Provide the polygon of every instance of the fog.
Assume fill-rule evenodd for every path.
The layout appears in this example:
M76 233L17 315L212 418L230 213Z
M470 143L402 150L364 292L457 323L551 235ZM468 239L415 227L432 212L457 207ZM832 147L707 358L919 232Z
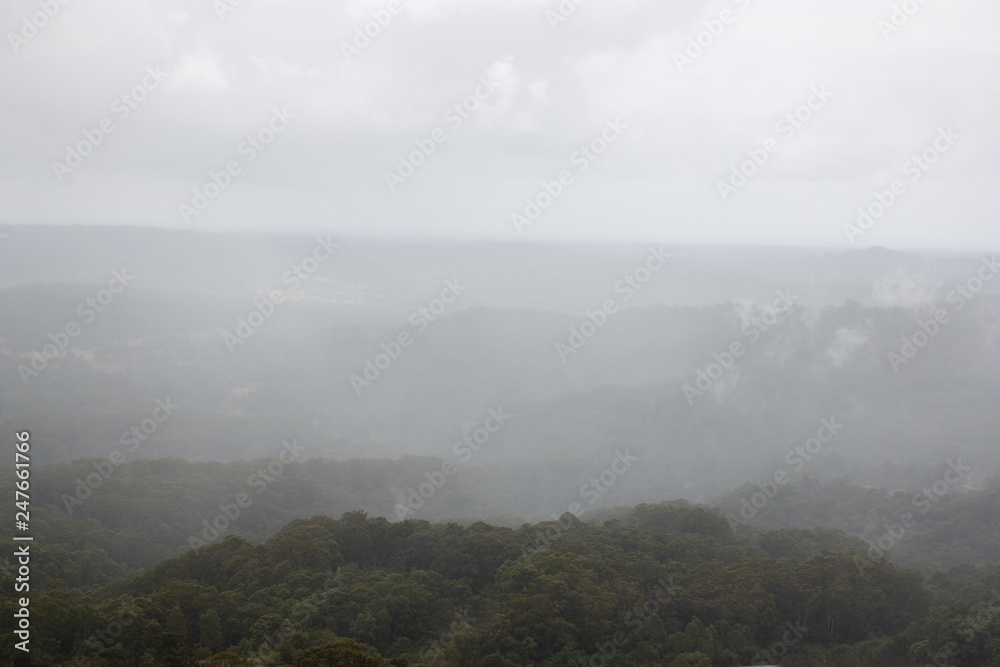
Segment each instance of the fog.
M999 7L988 2L583 2L579 0L305 2L218 0L211 2L13 0L0 8L7 43L0 60L0 436L4 451L0 535L20 549L0 564L3 664L176 665L806 665L992 665L1000 651L1000 532L1000 414L1000 228L996 227Z

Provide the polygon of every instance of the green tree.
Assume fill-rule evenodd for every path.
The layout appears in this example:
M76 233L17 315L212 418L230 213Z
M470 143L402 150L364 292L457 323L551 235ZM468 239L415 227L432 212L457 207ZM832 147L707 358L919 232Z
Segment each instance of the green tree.
M387 663L380 654L369 647L350 639L339 639L311 648L305 651L294 664L295 667L386 667Z
M221 621L219 615L214 609L210 609L200 617L199 624L199 631L200 643L209 648L214 652L222 648L224 643Z
M178 603L169 611L166 621L166 632L175 633L185 637L187 633L185 618L183 612Z
M235 653L227 651L215 654L210 659L208 663L209 667L244 667L252 665L251 659L242 657Z
M700 652L686 653L678 655L674 660L669 663L669 667L712 667L712 662L708 655Z

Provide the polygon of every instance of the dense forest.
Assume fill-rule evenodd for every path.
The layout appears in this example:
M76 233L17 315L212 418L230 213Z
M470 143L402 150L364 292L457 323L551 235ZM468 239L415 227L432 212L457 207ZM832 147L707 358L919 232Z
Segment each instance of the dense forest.
M153 566L162 560L233 535L258 544L294 520L359 511L396 520L408 518L469 524L486 516L489 524L517 528L530 510L544 510L549 520L571 510L586 521L618 518L613 486L603 497L606 502L591 504L581 492L580 472L593 472L581 461L471 466L450 478L420 507L411 511L401 490L426 482L426 471L440 470L444 461L430 457L410 457L398 460L306 461L289 463L273 478L266 469L275 459L222 463L199 463L176 460L140 460L111 467L104 460L90 459L42 467L33 478L32 528L52 554L51 574L65 581L71 589L92 590L136 570ZM750 500L760 502L761 486L748 483L710 502L746 530L819 529L838 530L874 544L908 511L915 518L902 539L895 539L886 556L897 564L929 573L956 565L1000 563L1000 487L989 479L981 489L956 488L928 500L921 485L907 491L862 486L840 479L825 483L809 477L777 489L760 510L746 511ZM14 495L12 468L0 465L0 494ZM10 536L14 507L0 506L0 536ZM236 498L243 492L250 500L237 505ZM58 558L61 549L74 557ZM103 466L108 478L95 472Z
M954 665L1000 665L1000 568L962 566L927 577L865 556L855 540L837 531L788 529L752 534L733 530L725 516L703 507L668 503L642 506L599 524L583 523L568 513L556 521L511 529L477 522L466 527L415 520L392 523L354 511L337 520L323 517L295 521L258 546L232 535L82 597L53 577L34 595L34 623L41 638L31 664L54 664L73 659L84 665L317 665L612 665L731 666L781 660L783 665L922 665L944 651ZM14 606L5 599L1 616L9 626Z
M684 501L563 513L549 521L508 525L414 519L391 521L359 511L345 511L340 519L309 515L317 501L304 486L306 471L324 467L319 460L299 465L232 523L232 530L208 535L191 516L204 516L218 497L209 490L262 463L218 464L197 483L199 464L165 461L133 463L70 513L51 503L38 508L32 587L32 622L39 638L29 664L136 665L595 665L737 666L755 664L920 666L929 664L1000 666L1000 530L1000 481L942 498L925 515L909 501L914 494L807 480L786 489L750 520L741 517L738 504L752 489L738 488L718 502L735 508L731 513ZM84 472L92 461L43 469L42 489ZM370 487L375 475L387 475L397 462L372 462L357 487ZM894 525L908 505L919 518L911 529ZM10 633L15 602L5 596L0 614ZM15 570L9 563L1 577L3 590L12 590ZM874 520L893 540L863 534ZM192 549L190 536L215 538ZM825 527L797 528L791 518ZM328 472L351 464L326 462ZM922 566L922 571L901 565L909 560ZM8 647L4 661L19 659Z

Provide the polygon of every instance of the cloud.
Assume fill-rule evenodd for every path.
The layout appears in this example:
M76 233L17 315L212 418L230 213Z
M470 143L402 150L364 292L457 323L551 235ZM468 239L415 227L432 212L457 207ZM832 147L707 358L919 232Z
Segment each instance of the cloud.
M509 238L509 213L613 115L629 119L629 134L532 231L532 238L846 246L841 226L944 124L961 128L963 142L862 240L866 243L899 247L1000 246L1000 231L987 217L995 207L1000 106L999 45L993 35L1000 7L985 0L926 3L903 29L884 40L876 23L891 13L891 3L849 0L842 3L750 2L665 3L649 0L583 4L553 31L544 13L557 5L549 0L438 0L407 3L349 63L340 49L388 0L336 3L282 0L244 2L221 21L209 3L186 0L98 0L68 4L23 50L0 53L0 74L7 88L0 109L2 218L10 222L107 222L122 219L141 224L175 225L172 202L189 190L277 106L296 110L296 132L258 161L244 183L268 185L233 189L204 218L215 229L311 228L338 219L338 232ZM73 182L58 184L48 164L151 65L173 73L169 84L114 136ZM464 97L487 69L504 82L496 96L398 193L387 191L382 173L438 123L445 108ZM758 142L775 135L775 124L821 83L835 96L725 205L715 186ZM692 65L679 73L674 56L727 7L737 16ZM0 9L0 21L14 27L38 8L31 0L13 0ZM127 186L150 196L122 197Z
M841 327L835 333L833 342L821 357L834 368L838 370L844 366L854 353L867 344L871 336L871 332L860 327L851 328L847 327Z
M883 307L898 307L910 310L917 310L933 302L939 295L944 282L940 279L935 277L932 272L922 272L918 273L901 266L873 283L872 292L872 300L875 305Z
M211 94L226 93L230 88L230 80L222 70L218 61L210 55L202 54L184 53L180 58L170 77L172 87L185 91L190 90Z

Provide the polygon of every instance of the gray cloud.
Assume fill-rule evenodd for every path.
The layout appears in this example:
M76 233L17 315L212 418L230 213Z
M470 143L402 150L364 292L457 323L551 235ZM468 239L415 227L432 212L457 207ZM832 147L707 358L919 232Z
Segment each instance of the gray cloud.
M553 29L545 12L557 11L559 2L538 0L425 0L404 4L369 45L347 60L342 45L390 3L246 0L220 20L210 1L69 0L32 38L13 45L41 4L14 0L0 8L6 43L0 53L5 94L0 102L0 220L5 222L146 224L183 227L177 207L238 153L239 145L266 125L274 109L287 109L295 118L190 225L202 229L332 229L344 234L824 245L848 247L843 227L902 171L905 161L931 144L938 127L952 127L961 137L857 244L975 249L1000 246L1000 231L989 218L997 200L998 26L1000 6L982 0L928 3L886 39L877 25L893 13L893 3L855 0L841 3L784 0L694 3L588 1ZM630 127L520 238L509 218L570 162L572 154L615 116ZM716 187L766 139L780 137L775 123L804 103L814 86L827 86L833 96L726 202ZM498 85L405 183L390 193L384 174L436 128L448 129L444 112L471 94L488 71ZM60 184L52 166L107 117L115 128ZM114 103L142 82L149 66L170 73L125 119L112 112ZM726 9L734 20L681 72L676 56Z

